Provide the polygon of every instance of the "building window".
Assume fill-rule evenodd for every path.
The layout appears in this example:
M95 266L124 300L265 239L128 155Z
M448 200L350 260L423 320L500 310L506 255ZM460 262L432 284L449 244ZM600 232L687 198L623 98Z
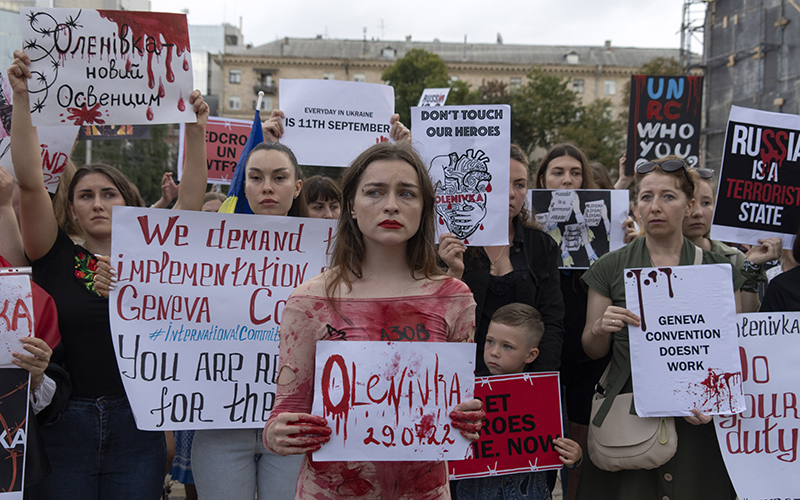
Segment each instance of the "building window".
M607 95L615 95L616 93L616 81L612 80L605 80L604 83L604 94Z
M583 94L585 91L585 81L582 79L573 79L573 91L577 94Z
M241 82L242 73L241 70L230 70L229 73L229 83L234 84L240 84Z
M387 58L392 59L390 58L395 58L396 53L395 49L394 49L390 47L383 48L381 54L383 58Z
M572 52L568 53L565 57L567 64L572 64L574 65L579 63L579 56L576 52L572 51Z
M273 76L270 72L266 74L262 74L261 78L261 82L262 86L266 87L270 87L274 86L274 81Z
M262 99L260 111L262 112L266 111L270 111L273 109L272 102L272 96L264 96ZM254 99L252 106L254 110L257 103L257 99Z
M240 97L229 97L228 104L228 109L231 110L240 110L241 108L241 101Z
M454 75L451 75L449 78L449 80L451 84L459 80L459 77Z
M511 77L509 81L509 89L512 91L518 90L521 86L522 85L522 81L521 77Z
M335 76L333 72L324 72L323 75L322 79L327 80L335 80Z
M353 77L353 81L356 82L366 82L366 78L365 74L361 73L355 73Z

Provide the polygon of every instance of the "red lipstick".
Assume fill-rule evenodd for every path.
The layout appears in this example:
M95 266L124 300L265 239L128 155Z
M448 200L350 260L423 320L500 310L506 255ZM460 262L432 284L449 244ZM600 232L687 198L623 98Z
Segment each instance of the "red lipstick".
M389 229L399 229L405 226L399 222L394 220L392 220L388 219L383 221L378 225L381 227Z

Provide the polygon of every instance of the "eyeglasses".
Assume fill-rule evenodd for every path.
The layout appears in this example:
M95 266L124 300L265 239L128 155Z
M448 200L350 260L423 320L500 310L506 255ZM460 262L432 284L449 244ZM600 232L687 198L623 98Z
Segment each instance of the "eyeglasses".
M710 179L713 177L714 173L713 169L707 168L695 168L697 169L693 169L699 176L702 179Z
M635 168L636 173L641 174L647 174L651 172L655 166L659 166L664 172L674 172L682 168L686 169L686 166L684 162L680 160L667 160L659 162L653 162L653 161L642 163Z

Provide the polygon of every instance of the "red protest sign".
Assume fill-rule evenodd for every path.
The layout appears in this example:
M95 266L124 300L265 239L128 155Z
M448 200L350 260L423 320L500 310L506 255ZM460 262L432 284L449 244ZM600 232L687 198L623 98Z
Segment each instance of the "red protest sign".
M557 372L528 373L475 378L475 397L483 400L486 416L479 441L471 443L473 459L448 462L450 480L557 469L563 467L558 454L554 449L553 441L563 435L559 376Z
M206 127L206 138L208 177L208 183L217 184L230 184L233 173L248 137L252 126L251 121L213 117L209 117L208 123ZM182 124L181 131L178 164L178 175L179 181L182 175L183 160L185 152L185 132Z

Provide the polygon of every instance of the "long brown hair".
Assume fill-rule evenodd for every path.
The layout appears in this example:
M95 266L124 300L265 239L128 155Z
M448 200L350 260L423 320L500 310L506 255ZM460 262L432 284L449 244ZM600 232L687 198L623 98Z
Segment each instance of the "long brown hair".
M373 162L398 160L406 163L413 167L419 177L420 195L423 205L419 229L407 242L406 253L406 261L410 268L413 276L420 272L427 279L444 273L438 265L435 244L435 192L426 167L411 145L405 142L396 144L385 142L374 145L360 154L342 175L342 208L338 224L336 239L332 251L330 267L332 275L326 284L326 295L331 302L340 286L344 284L350 291L353 281L362 277L362 264L365 258L365 248L363 235L351 213L357 191L363 173Z
M582 167L582 183L579 189L595 189L596 185L594 180L594 176L585 153L576 145L572 143L564 142L553 146L541 161L535 176L535 188L540 189L545 189L545 177L548 165L553 160L565 156L569 156L579 161Z

